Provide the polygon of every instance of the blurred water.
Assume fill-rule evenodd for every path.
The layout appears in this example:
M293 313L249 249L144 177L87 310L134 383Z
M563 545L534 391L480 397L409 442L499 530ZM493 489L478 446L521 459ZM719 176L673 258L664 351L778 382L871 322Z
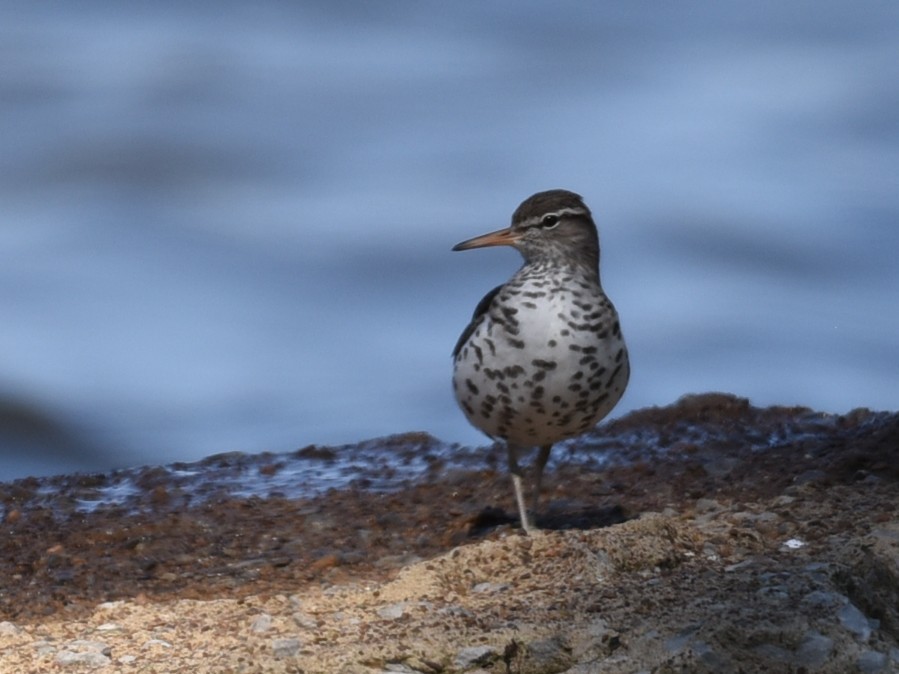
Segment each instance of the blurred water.
M450 390L450 350L478 299L519 265L511 249L450 254L456 241L503 226L518 203L534 191L562 186L583 193L600 223L604 283L620 311L634 364L630 388L614 415L697 391L723 390L750 397L756 404L797 403L828 411L899 408L899 264L899 4L890 2L724 3L435 3L204 5L159 2L140 7L109 2L0 5L0 478L192 459L223 451L285 451L311 443L338 443L420 429L451 442L484 443L456 409Z

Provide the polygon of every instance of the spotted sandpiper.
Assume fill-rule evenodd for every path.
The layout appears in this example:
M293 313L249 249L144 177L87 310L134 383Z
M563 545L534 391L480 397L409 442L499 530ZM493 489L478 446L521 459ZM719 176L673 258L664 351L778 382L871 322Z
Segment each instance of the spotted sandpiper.
M507 283L491 290L480 302L453 350L454 365L453 384L455 395L469 422L495 440L504 440L522 528L529 534L538 531L525 505L519 456L522 451L537 447L531 512L536 516L543 471L554 443L584 433L608 414L621 397L629 378L629 359L615 308L602 289L599 273L599 240L591 213L580 196L567 190L550 190L529 196L514 212L510 227L457 243L453 251L500 245L514 246L523 256L524 264Z

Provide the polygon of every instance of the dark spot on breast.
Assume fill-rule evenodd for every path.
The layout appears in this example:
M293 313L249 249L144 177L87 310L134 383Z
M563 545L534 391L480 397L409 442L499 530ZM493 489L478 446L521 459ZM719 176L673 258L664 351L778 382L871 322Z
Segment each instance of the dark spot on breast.
M466 379L466 385L468 389L472 394L477 395L479 394L479 390L477 386L470 380L472 379Z
M518 365L513 366L507 366L503 371L504 375L510 378L515 378L525 373L524 369Z

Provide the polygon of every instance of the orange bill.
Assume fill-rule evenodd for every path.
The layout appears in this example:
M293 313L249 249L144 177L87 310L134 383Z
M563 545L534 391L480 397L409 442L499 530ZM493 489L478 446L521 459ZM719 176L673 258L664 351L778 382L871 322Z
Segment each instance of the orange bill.
M452 251L460 251L489 246L514 245L519 241L520 234L513 231L511 227L492 232L461 242L453 247Z

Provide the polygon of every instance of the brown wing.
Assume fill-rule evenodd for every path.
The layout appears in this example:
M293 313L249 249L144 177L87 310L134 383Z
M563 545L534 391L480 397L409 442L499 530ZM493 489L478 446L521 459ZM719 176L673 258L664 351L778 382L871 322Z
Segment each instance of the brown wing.
M477 305L470 322L463 331L454 348L452 354L454 360L462 348L482 320L494 298L504 286L500 285L488 292Z

